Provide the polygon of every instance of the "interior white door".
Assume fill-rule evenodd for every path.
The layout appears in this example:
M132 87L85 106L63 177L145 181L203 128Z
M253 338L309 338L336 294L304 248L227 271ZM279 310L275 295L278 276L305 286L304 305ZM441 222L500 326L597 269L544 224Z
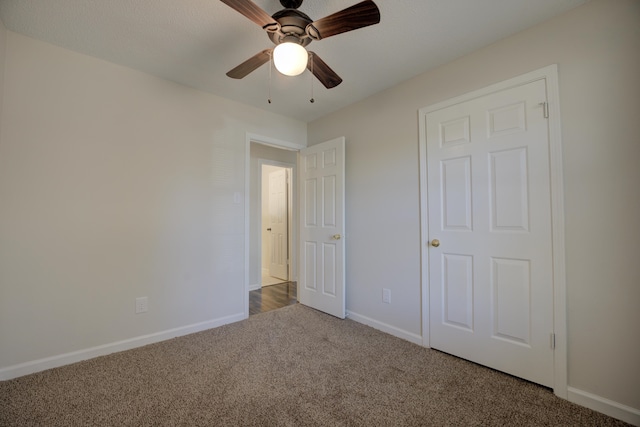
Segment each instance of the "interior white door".
M342 137L301 150L299 163L300 177L299 217L300 221L300 242L299 299L301 303L340 318L345 318L345 199L345 139Z
M429 258L430 346L461 357L546 386L553 386L553 288L548 123L545 117L546 87L544 79L430 112L426 115Z
M287 170L283 168L276 171L269 173L269 199L268 206L269 212L270 244L270 276L284 280L288 280L288 195Z

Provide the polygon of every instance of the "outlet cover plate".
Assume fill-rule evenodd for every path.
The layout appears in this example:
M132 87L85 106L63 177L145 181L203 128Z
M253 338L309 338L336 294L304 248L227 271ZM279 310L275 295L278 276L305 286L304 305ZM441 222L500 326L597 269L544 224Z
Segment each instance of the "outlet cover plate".
M135 313L137 314L144 313L148 311L148 297L140 297L135 299Z
M390 304L391 300L391 293L390 289L384 288L383 289L383 296L382 298L384 303Z

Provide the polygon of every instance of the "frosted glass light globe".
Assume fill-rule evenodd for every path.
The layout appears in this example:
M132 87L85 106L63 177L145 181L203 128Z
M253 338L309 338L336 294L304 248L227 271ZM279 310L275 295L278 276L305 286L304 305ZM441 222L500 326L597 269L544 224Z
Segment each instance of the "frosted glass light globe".
M283 74L289 76L296 76L302 73L306 68L308 60L308 54L305 48L297 43L286 42L278 45L274 48L273 54L273 58L276 69Z

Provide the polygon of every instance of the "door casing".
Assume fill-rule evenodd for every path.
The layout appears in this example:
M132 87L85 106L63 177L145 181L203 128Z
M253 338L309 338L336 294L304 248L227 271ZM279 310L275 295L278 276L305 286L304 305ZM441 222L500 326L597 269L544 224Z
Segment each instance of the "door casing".
M546 79L549 120L549 157L551 192L551 209L553 260L553 284L555 349L554 356L554 394L567 400L567 361L566 298L564 206L561 130L557 64L548 66L469 93L419 109L419 157L420 179L421 247L422 345L430 348L429 325L429 292L428 247L429 239L427 201L426 115L431 112L493 93L542 79Z

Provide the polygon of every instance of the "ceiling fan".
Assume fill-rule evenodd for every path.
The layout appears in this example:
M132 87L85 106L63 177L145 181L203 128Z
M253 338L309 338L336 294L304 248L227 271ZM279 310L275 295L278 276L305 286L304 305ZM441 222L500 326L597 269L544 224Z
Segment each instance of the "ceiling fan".
M276 47L264 50L260 52L226 73L230 78L241 79L270 60L272 56L277 69L282 73L288 75L297 75L308 69L328 89L338 85L343 81L316 53L306 51L305 47L314 40L319 40L364 27L380 23L380 11L373 1L366 0L340 11L315 21L298 9L304 0L279 0L284 8L271 16L251 0L220 0L263 28ZM294 64L286 63L290 58Z

